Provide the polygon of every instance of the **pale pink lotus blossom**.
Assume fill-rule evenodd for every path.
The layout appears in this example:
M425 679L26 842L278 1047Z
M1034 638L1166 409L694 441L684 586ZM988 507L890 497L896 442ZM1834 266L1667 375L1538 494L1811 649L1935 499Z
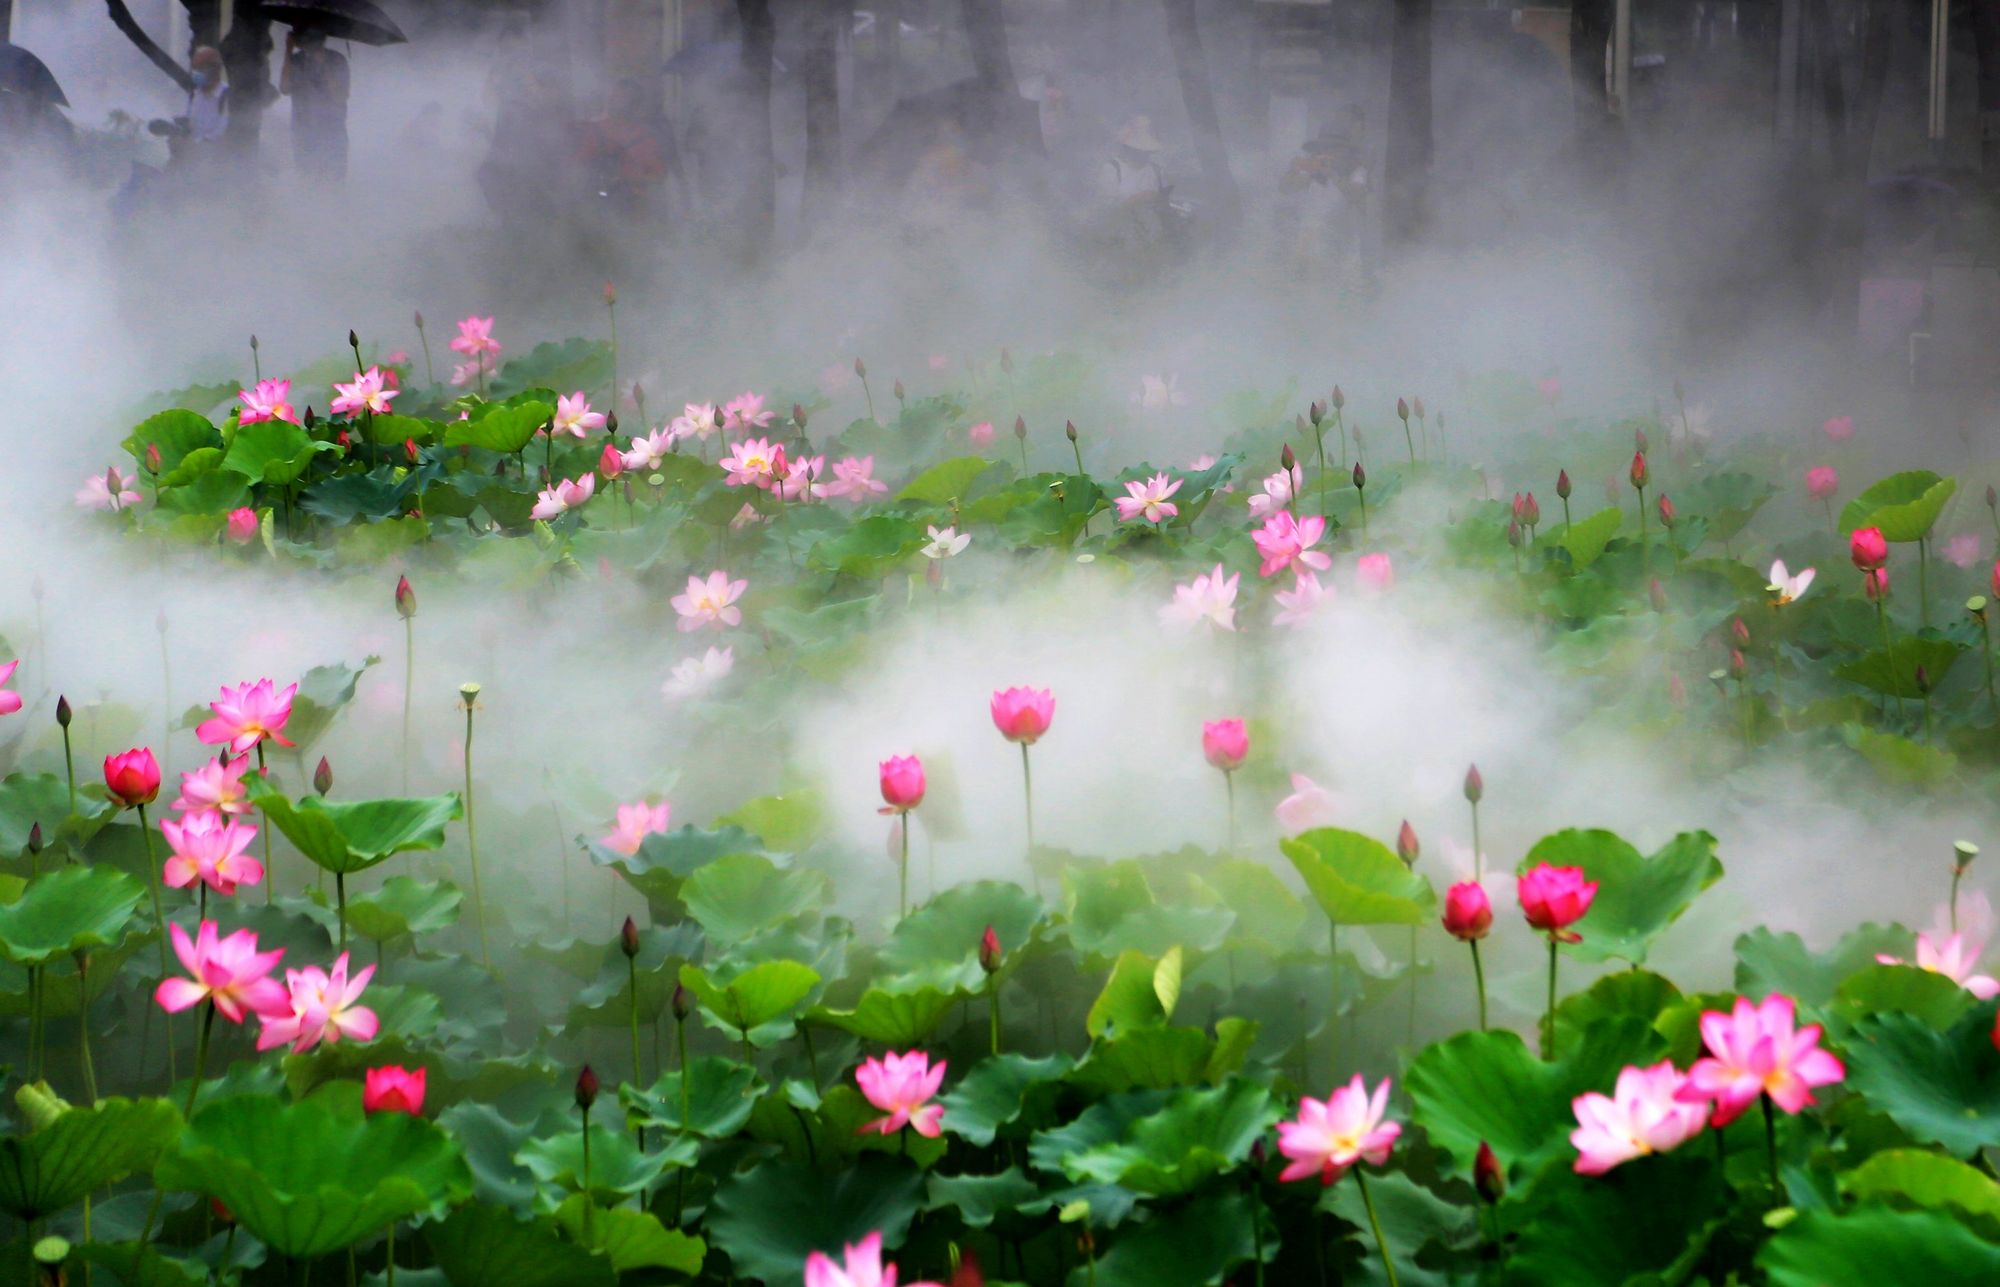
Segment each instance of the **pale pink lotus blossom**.
M920 552L929 559L940 560L957 556L967 548L972 538L969 533L958 533L952 525L943 528L927 525L927 533L930 539Z
M457 323L459 335L449 342L449 349L470 357L499 353L503 346L492 337L493 317L468 316Z
M819 482L826 470L826 456L820 455L811 457L799 456L789 460L785 475L774 490L783 500L808 500L831 495L831 485Z
M1281 609L1273 618L1273 625L1288 627L1297 626L1312 618L1323 604L1332 597L1331 587L1324 587L1313 572L1299 568L1293 588L1289 591L1277 591L1273 597Z
M1169 499L1181 488L1183 479L1171 479L1162 471L1148 480L1133 480L1126 483L1127 496L1113 498L1120 519L1128 521L1137 518L1156 525L1178 514L1178 508Z
M879 1060L868 1057L856 1070L854 1079L870 1104L888 1115L860 1126L858 1133L893 1134L907 1125L923 1137L934 1138L941 1134L940 1122L945 1108L932 1101L940 1089L948 1064L943 1060L933 1064L925 1051L911 1051L905 1054L887 1053Z
M1249 512L1253 519L1266 519L1287 507L1297 493L1299 479L1295 477L1297 470L1281 470L1264 478L1261 492L1250 495L1247 500ZM1201 468L1211 467L1213 463L1211 458L1209 465Z
M1164 375L1141 375L1140 390L1133 395L1132 401L1143 410L1156 412L1184 406L1188 401L1187 396L1178 386L1177 374Z
M1922 970L1942 974L1983 1001L2000 994L2000 980L1975 972L1979 958L1983 955L1986 945L1984 940L1967 932L1950 932L1920 931L1916 937L1915 965ZM1877 954L1877 962L1889 965L1904 965L1905 960L1886 954Z
M1377 552L1360 556L1356 563L1357 578L1362 587L1377 593L1382 593L1394 588L1394 571L1391 557L1386 553Z
M761 437L736 442L717 464L727 473L726 486L733 487L748 485L769 490L773 479L786 471L784 448Z
M672 808L668 802L651 805L640 801L630 804L618 805L616 812L616 826L598 842L605 848L626 857L636 855L647 835L668 832Z
M240 1025L249 1013L262 1015L286 1012L290 1001L284 985L268 977L283 956L284 948L259 953L256 932L245 929L220 938L216 922L203 919L193 940L178 922L169 922L168 929L174 952L190 977L164 978L155 989L155 1002L168 1013L178 1013L208 1000L225 1019Z
M662 692L669 700L680 701L699 696L714 687L730 674L733 668L733 648L710 646L700 658L690 657L676 663L662 687Z
M927 364L930 370L937 372L946 371L949 367L949 359L945 354L932 353L927 356Z
M1714 1101L1713 1125L1724 1128L1763 1095L1791 1115L1814 1102L1812 1088L1841 1082L1846 1072L1840 1060L1818 1046L1822 1028L1816 1024L1796 1028L1794 1002L1783 994L1772 994L1759 1004L1739 996L1731 1012L1704 1011L1698 1024L1709 1054L1695 1063L1678 1095L1684 1102Z
M1944 559L1953 565L1962 569L1971 567L1982 560L1983 550L1983 540L1975 533L1962 533L1952 537L1944 543L1941 552Z
M1325 534L1325 520L1318 516L1309 516L1301 522L1288 510L1280 510L1271 516L1262 527L1251 534L1261 559L1260 576L1269 577L1296 564L1302 568L1323 571L1331 567L1331 555L1312 549Z
M1391 1082L1386 1077L1371 1095L1361 1074L1355 1074L1350 1083L1337 1089L1323 1102L1303 1097L1297 1118L1279 1123L1279 1152L1291 1161L1278 1178L1287 1182L1317 1177L1323 1185L1331 1185L1362 1160L1376 1166L1384 1165L1401 1130L1399 1123L1384 1121Z
M756 524L769 521L766 515L759 512L753 504L746 502L729 521L729 530L739 531Z
M653 471L662 467L665 459L671 453L674 437L670 429L656 429L642 436L634 436L622 457L623 467L626 471Z
M1807 490L1811 498L1826 501L1838 492L1839 480L1836 469L1831 466L1818 466L1807 469L1806 478Z
M336 395L330 405L331 413L352 415L364 411L376 414L388 414L391 410L390 401L399 395L398 391L389 388L380 367L371 366L364 372L358 372L352 382L347 384L335 383L333 387Z
M537 501L530 513L531 520L549 520L581 507L593 496L596 484L596 474L586 473L576 478L562 480L538 493Z
M1579 1126L1568 1136L1579 1155L1573 1166L1577 1174L1598 1175L1640 1156L1670 1152L1703 1131L1707 1117L1706 1106L1677 1098L1688 1079L1668 1059L1650 1067L1628 1066L1620 1070L1612 1096L1590 1091L1574 1098L1571 1105Z
M993 445L996 437L994 425L989 421L971 425L967 432L970 445L975 451L985 451Z
M678 629L685 633L711 626L717 629L739 625L742 619L741 611L734 605L747 588L747 580L731 580L725 570L713 570L706 578L690 575L685 593L669 600L679 615Z
M102 474L92 475L75 495L76 504L84 508L117 512L140 501L140 493L131 486L132 482L113 465Z
M850 363L835 363L822 368L817 381L820 391L830 398L845 392L854 383L855 373Z
M264 379L256 382L252 389L240 389L237 396L243 405L238 418L239 424L250 424L271 420L279 420L295 424L300 423L298 413L289 401L290 379Z
M1843 442L1852 438L1855 431L1855 424L1852 415L1828 418L1823 424L1822 429L1825 436L1832 442Z
M857 1244L845 1244L840 1265L824 1253L816 1250L807 1257L803 1277L804 1287L898 1287L898 1269L893 1263L885 1265L882 1260L882 1234L873 1231ZM942 1287L935 1282L912 1282L903 1287Z
M1217 462L1217 458L1213 454L1205 453L1196 457L1188 466L1188 473L1198 474L1213 468Z
M289 1003L284 1011L260 1013L261 1027L256 1049L263 1051L289 1045L293 1053L303 1053L323 1043L333 1045L345 1038L360 1042L371 1040L379 1030L379 1019L372 1009L356 1004L376 970L374 965L365 966L349 978L349 954L341 952L328 972L314 965L285 972Z
M567 434L579 440L585 439L591 431L602 429L606 423L606 415L592 410L586 394L581 390L569 395L558 395L557 407L549 429L552 434Z
M851 456L835 462L832 467L835 481L823 488L824 494L830 497L842 497L857 504L874 495L888 493L887 483L872 478L874 455L861 457Z
M1806 568L1792 575L1782 559L1774 561L1770 568L1767 589L1774 597L1775 604L1781 606L1794 602L1803 597L1817 575L1814 568Z
M746 392L728 401L722 408L724 431L731 434L745 434L753 430L767 429L775 418L775 411L765 408L763 396L752 392Z
M255 682L223 687L218 698L210 703L212 717L201 722L196 729L197 740L210 745L227 745L229 754L243 756L267 738L283 747L296 745L283 735L298 688L296 682L278 691L273 681L267 678Z
M684 404L683 414L673 420L670 427L671 436L676 440L691 438L704 443L719 431L720 425L715 404Z
M19 659L0 664L0 715L15 713L23 708L23 700L18 692L4 686L11 682L19 664Z
M189 813L180 819L162 818L159 825L171 851L164 865L163 880L169 888L188 888L198 880L225 897L234 894L239 885L254 885L262 881L266 872L260 860L244 852L259 830L216 811L204 810Z
M1291 773L1290 778L1292 793L1281 800L1276 807L1275 814L1281 829L1287 835L1296 835L1304 831L1333 824L1336 814L1333 796L1305 774Z
M484 369L482 359L471 359L462 363L454 364L449 379L449 384L455 388L473 384L483 376Z
M248 755L239 755L234 758L222 757L207 761L194 771L182 771L180 795L170 804L173 810L188 813L214 811L229 814L249 813L251 809L243 779L251 761Z
M1209 573L1197 575L1190 583L1175 586L1173 600L1158 611L1162 621L1173 626L1192 627L1206 620L1222 630L1234 631L1235 602L1241 573L1231 573L1226 576L1219 562Z

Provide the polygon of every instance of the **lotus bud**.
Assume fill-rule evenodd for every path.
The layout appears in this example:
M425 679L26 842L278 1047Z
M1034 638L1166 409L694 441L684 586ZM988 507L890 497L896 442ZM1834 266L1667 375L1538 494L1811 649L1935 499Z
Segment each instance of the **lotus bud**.
M56 706L56 720L59 726L65 730L70 727L73 717L72 709L65 696L59 696Z
M2000 510L2000 494L1992 484L1988 484L1985 490L1985 501L1990 509Z
M1018 440L1024 441L1027 436L1027 429L1024 418L1018 415L1014 425L1014 434Z
M1401 421L1407 422L1410 416L1410 407L1407 401L1402 398L1398 398L1396 405L1396 413Z
M1658 498L1657 507L1663 525L1669 529L1673 528L1675 524L1676 510L1667 494L1661 493Z
M1510 512L1512 517L1518 522L1522 517L1525 501L1524 493L1517 492L1513 495Z
M255 333L251 333L249 337L249 347L255 354L259 349L259 341L258 337Z
M1268 1152L1264 1140L1261 1136L1252 1143L1249 1157L1253 1168L1260 1170L1267 1164Z
M32 824L28 835L27 846L29 853L38 855L44 848L43 834L40 823L37 821Z
M1929 672L1926 666L1920 663L1915 667L1914 676L1914 683L1920 695L1927 697L1931 691L1931 680Z
M1518 520L1510 518L1506 532L1506 539L1510 548L1518 548L1522 543L1522 529Z
M618 297L614 282L607 280L603 283L602 292L603 299L607 307L616 305Z
M906 391L902 382L899 379L893 382L892 389L894 397L900 402L906 400Z
M1281 451L1281 468L1289 475L1296 467L1296 457L1291 445L1285 444Z
M318 418L315 410L309 403L303 415L303 426L309 433L317 426Z
M617 414L615 410L606 412L606 420L605 427L608 435L615 438L619 428L619 420Z
M685 1022L693 1008L693 996L684 985L676 982L671 998L670 1007L676 1022Z
M1664 613L1668 606L1668 600L1662 582L1655 576L1649 583L1649 596L1652 608L1657 613Z
M1881 568L1886 562L1888 555L1887 541L1879 527L1868 527L1855 530L1850 536L1850 556L1856 568L1865 572Z
M354 329L350 329L347 335L348 344L350 348L358 348L359 344L358 335Z
M628 959L636 958L640 949L639 932L633 917L628 915L623 922L620 933L620 949Z
M1413 414L1421 421L1426 418L1425 405L1422 398L1419 396L1413 399L1412 404Z
M607 481L616 479L623 471L623 458L614 442L607 442L601 455L598 466L599 472Z
M1321 425L1324 415L1324 407L1322 403L1316 400L1309 403L1308 416L1310 422L1316 430Z
M417 608L416 597L407 576L402 574L398 579L393 594L394 605L399 616L406 620L415 617Z
M1729 677L1740 682L1745 678L1747 671L1747 664L1743 653L1738 649L1732 648L1730 652L1728 671Z
M1489 1205L1497 1203L1506 1194L1507 1182L1505 1171L1488 1143L1482 1140L1476 1154L1474 1168L1475 1187L1482 1199Z
M1366 477L1365 471L1361 462L1357 460L1353 467L1352 474L1353 483L1357 490L1365 489Z
M1572 485L1566 469L1560 470L1556 484L1556 493L1560 499L1566 500L1572 495Z
M982 934L978 951L978 959L981 969L988 975L995 973L1000 968L1003 958L1002 947L993 924L988 924Z
M806 431L809 417L806 409L799 403L794 403L792 407L792 419L797 430L802 434Z
M576 1104L586 1115L597 1099L600 1089L600 1082L590 1065L585 1064L577 1077L574 1090Z
M864 361L858 356L854 359L853 368L855 373L858 378L865 380L867 377L867 370Z
M1739 616L1732 619L1730 627L1730 633L1737 646L1747 646L1751 638L1749 630L1743 619Z
M318 762L312 777L312 784L316 793L323 798L329 794L334 782L334 775L327 757L323 755Z
M1538 503L1531 491L1525 495L1522 511L1521 520L1528 528L1533 528L1539 525L1541 514Z
M1480 802L1483 796L1483 779L1475 764L1468 768L1463 783L1463 793L1465 798L1469 803L1476 804Z
M413 311L413 320L415 328L421 333L425 328L425 324L423 316L420 311Z
M1068 441L1073 444L1077 442L1079 435L1073 421L1066 421L1065 430L1065 435Z
M1631 464L1629 474L1630 480L1634 488L1642 490L1648 485L1649 477L1649 471L1644 451L1638 451L1635 455Z
M162 463L162 455L157 442L151 442L147 446L145 454L145 467L150 473L157 474L161 471Z
M1442 922L1448 933L1462 941L1475 942L1487 936L1493 923L1493 911L1489 897L1483 886L1473 880L1454 883L1447 891Z
M1341 388L1336 384L1333 389L1330 398L1331 405L1337 411L1343 409L1345 404L1345 397Z
M1405 818L1402 822L1397 838L1397 852L1407 866L1413 866L1420 854L1420 846L1418 837L1409 821Z

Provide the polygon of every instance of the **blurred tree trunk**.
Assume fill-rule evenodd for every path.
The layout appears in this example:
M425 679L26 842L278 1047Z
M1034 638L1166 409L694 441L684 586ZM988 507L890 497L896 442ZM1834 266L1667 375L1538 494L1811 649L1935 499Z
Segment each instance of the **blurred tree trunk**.
M1206 183L1216 204L1217 225L1226 233L1233 231L1241 220L1241 203L1222 132L1197 12L1196 0L1163 0L1168 32L1185 108L1192 126L1196 151Z
M189 54L201 46L218 46L222 36L221 23L221 0L181 0L189 18L190 39Z
M2000 186L2000 0L1971 0L1973 34L1978 63L1978 95L1982 180L1989 186Z
M1612 36L1613 0L1572 0L1569 53L1577 161L1587 176L1606 161L1613 134L1607 79L1607 49Z
M977 77L996 101L996 117L1007 110L1004 100L1019 97L1019 88L1012 69L1001 0L962 0L962 14Z
M226 144L238 156L254 155L259 137L264 109L277 96L269 78L270 57L273 50L270 19L254 6L246 3L235 9L230 29L221 39L219 50L223 58L229 96Z
M137 23L124 0L107 0L108 12L114 27L127 37L144 56L178 85L183 92L193 92L193 83L190 73L157 44Z
M1385 158L1384 235L1393 242L1407 244L1420 239L1429 221L1428 180L1433 151L1432 32L1433 0L1394 0L1390 55L1389 104Z
M843 29L852 23L852 0L812 0L803 11L805 41L801 69L805 100L805 168L801 218L808 221L819 217L837 205L843 189L844 165L838 75L839 43Z
M771 104L775 27L769 0L738 0L736 5L742 34L741 53L744 119L739 127L746 149L745 179L739 198L737 226L741 234L741 252L746 260L760 260L770 253L775 235L776 167L773 141Z

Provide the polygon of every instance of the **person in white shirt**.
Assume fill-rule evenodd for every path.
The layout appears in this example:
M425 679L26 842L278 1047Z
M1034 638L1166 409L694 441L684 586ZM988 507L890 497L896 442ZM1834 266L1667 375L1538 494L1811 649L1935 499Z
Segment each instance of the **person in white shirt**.
M217 48L201 45L190 58L190 69L194 83L189 95L187 114L189 136L193 142L200 144L217 143L225 136L228 123L228 88L225 82L223 62Z

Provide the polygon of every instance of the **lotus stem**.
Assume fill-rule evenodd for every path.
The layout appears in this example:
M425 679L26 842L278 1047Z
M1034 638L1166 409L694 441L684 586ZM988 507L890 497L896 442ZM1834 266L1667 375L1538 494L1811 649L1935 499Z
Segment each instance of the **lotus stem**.
M1236 849L1236 804L1232 772L1225 772L1227 807L1226 853L1234 855Z
M1032 781L1028 743L1024 742L1020 744L1023 770L1025 815L1027 844L1032 876L1032 855L1035 847Z
M473 881L475 912L483 965L487 970L491 970L490 950L483 904L481 873L477 854L473 778L474 713L476 709L477 686L468 686L473 690L467 694L463 688L466 731L463 761L464 765L465 791L464 800L469 858Z
M1766 1092L1759 1095L1764 1119L1770 1182L1772 1186L1774 1207L1785 1205L1785 1196L1782 1183L1777 1149L1775 1115L1770 1094Z
M1001 1050L1000 1034L1001 1030L999 992L999 980L997 973L989 978L988 988L990 1041L990 1053L997 1057Z
M197 1096L203 1077L216 1010L212 999L204 1008L195 1054L195 1061L183 1116L191 1119Z
M264 826L260 828L265 872L266 906L273 904L275 893L275 872L272 861L271 840L272 824L267 810L260 809ZM263 780L266 770L266 758L264 741L260 739L256 744L259 777Z
M1383 1265L1388 1287L1400 1287L1397 1272L1366 1180L1364 1167L1357 1165L1354 1172Z
M639 1004L637 989L636 957L628 955L629 1011L632 1054L632 1081L635 1088L643 1085L641 1059ZM639 1148L644 1149L645 1139L644 1126L640 1126L635 1130Z
M1326 1022L1328 1039L1328 1084L1337 1080L1339 1047L1338 1022L1340 1003L1339 967L1337 953L1337 922L1329 915L1329 1009Z
M582 1121L582 1195L584 1199L583 1217L584 1237L587 1246L592 1240L592 1210L594 1203L591 1194L590 1108L587 1104L581 1107Z
M386 1238L386 1279L387 1287L394 1287L397 1264L395 1251L396 1237L396 1223L392 1222L388 1230Z
M68 719L59 720L63 742L65 766L68 790L68 814L73 817L76 813L76 786L73 757L73 751Z
M410 792L411 725L413 694L414 662L414 616L408 616L404 618L406 630L406 651L405 690L402 719L402 790L405 796Z
M619 344L616 317L616 298L607 298L610 336L610 400L611 408L615 413L618 403L618 373Z
M1480 845L1479 805L1477 800L1470 802L1474 866L1474 882L1483 880L1483 855Z
M345 872L335 872L336 897L339 925L339 950L344 954L347 949L347 918L344 879Z
M908 870L909 866L909 814L905 811L898 820L900 845L899 880L899 920L907 915Z
M1417 1016L1419 996L1418 953L1418 927L1412 924L1409 928L1409 961L1410 983L1406 1031L1406 1042L1414 1048L1415 1042L1415 1027Z
M1917 543L1919 556L1919 596L1920 626L1927 629L1930 625L1928 595L1928 537L1920 537Z
M2000 697L1996 697L1994 675L1993 657L1990 627L1984 610L1976 614L1982 633L1982 655L1984 666L1985 684L1989 702L1989 710L2000 715Z
M94 1105L97 1100L97 1081L89 1041L89 1019L88 953L80 950L76 955L79 996L79 1055L87 1105Z
M1480 1029L1483 1032L1488 1030L1487 1001L1483 966L1478 942L1474 940L1469 942L1475 979Z
M1569 499L1567 496L1560 497L1563 506L1564 514L1564 534L1566 538L1569 533L1571 524L1571 517Z
M860 376L871 422L879 423L875 407L872 398L872 392L867 378L865 374Z
M690 1127L691 1095L685 1018L676 1016L677 1067L680 1074L680 1087L681 1129L686 1132Z
M1555 1014L1557 991L1558 941L1552 932L1549 939L1547 982L1547 1006L1544 1019L1541 1046L1541 1057L1545 1062L1554 1059L1555 1043Z
M161 871L156 861L150 827L145 804L136 805L147 858L148 887L153 907L161 971L163 979L168 971L167 946L167 932L160 889Z

